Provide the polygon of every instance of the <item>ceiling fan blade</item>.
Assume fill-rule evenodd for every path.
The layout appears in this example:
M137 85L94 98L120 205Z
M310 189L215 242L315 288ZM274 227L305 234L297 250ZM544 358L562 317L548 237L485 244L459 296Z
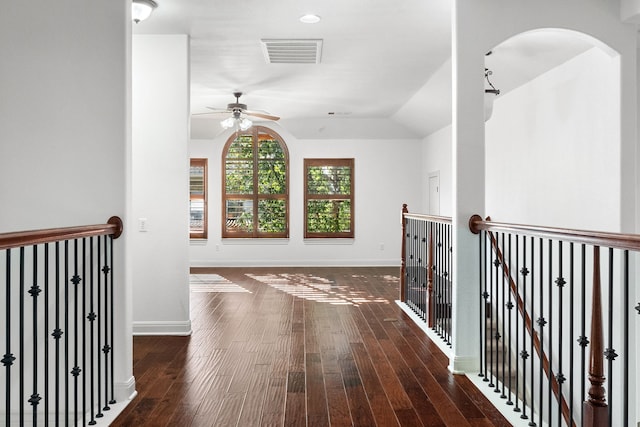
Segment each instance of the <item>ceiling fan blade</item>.
M220 113L226 112L230 112L232 111L228 108L221 108L211 107L207 106L206 108L211 110L214 112L222 112Z
M266 113L255 111L250 110L247 110L243 111L244 114L261 118L269 120L276 121L280 119L280 117L276 116Z
M191 116L208 116L219 117L228 116L230 112L224 111L210 111L212 112L195 113L191 113Z

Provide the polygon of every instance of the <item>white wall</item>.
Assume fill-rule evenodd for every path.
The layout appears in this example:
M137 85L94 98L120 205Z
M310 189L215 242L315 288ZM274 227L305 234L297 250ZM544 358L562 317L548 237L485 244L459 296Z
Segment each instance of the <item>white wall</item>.
M597 47L584 53L497 99L493 117L486 123L486 213L498 221L593 230L620 231L620 191L619 70L619 61Z
M133 285L134 334L190 334L188 275L188 156L187 152L189 100L189 38L184 35L135 35L133 39L133 136L133 164L132 209ZM146 232L139 231L139 218L146 218Z
M127 164L130 131L129 112L130 38L129 1L97 0L90 2L27 2L3 3L0 19L0 168L0 232L88 224L105 223L110 216L117 215L125 220L125 235L116 241L115 279L116 287L115 303L116 339L114 346L116 397L120 401L133 393L130 297L130 285L125 263L128 241L127 232Z
M418 213L428 213L429 209L429 192L428 183L429 175L435 172L439 172L440 187L439 191L440 197L440 216L452 216L452 165L451 126L447 126L424 138L422 145L422 155L423 181L425 184L424 193L425 197L422 205L421 210L413 210Z
M360 266L372 265L400 266L401 220L401 210L403 202L413 206L421 206L423 188L421 158L415 154L420 152L419 140L298 140L277 124L268 124L282 136L289 149L290 161L290 239L221 239L221 209L220 205L221 171L221 153L229 132L224 133L214 140L192 140L190 144L190 157L209 157L209 238L205 242L192 240L190 248L190 261L192 266ZM303 185L303 158L340 158L355 158L355 239L334 240L330 239L309 239L305 241L303 237L304 190Z
M474 322L479 312L471 306L472 284L478 282L478 272L472 265L478 254L473 249L474 239L467 227L469 215L476 213L484 215L485 211L485 163L477 160L485 158L482 94L483 88L482 74L485 53L509 38L523 32L544 28L557 28L573 30L592 37L619 53L620 68L618 89L620 96L618 103L620 114L617 123L619 139L611 143L619 147L619 195L615 201L620 232L637 230L636 202L638 195L635 178L638 168L636 152L637 141L636 130L636 28L621 23L619 2L604 2L597 0L568 0L561 3L549 0L533 2L514 2L487 0L456 0L453 10L453 50L452 54L453 76L453 114L452 118L453 138L453 228L455 252L453 273L455 294L453 301L453 345L450 368L454 371L474 371L478 361L475 352L479 338L467 329ZM631 400L637 403L637 397L632 395Z

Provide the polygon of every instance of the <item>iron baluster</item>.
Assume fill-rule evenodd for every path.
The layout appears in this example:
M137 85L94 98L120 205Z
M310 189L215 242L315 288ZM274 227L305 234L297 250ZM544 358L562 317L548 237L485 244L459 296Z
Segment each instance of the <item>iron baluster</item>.
M55 348L54 367L55 365L54 393L55 411L54 409L55 425L59 425L60 419L60 339L63 333L60 327L60 278L61 274L60 263L60 246L59 242L55 242L55 263L56 267L55 284L55 328L52 334L55 341Z
M628 425L628 421L629 379L629 320L629 314L626 309L630 308L629 287L629 251L625 250L623 253L623 304L624 310L623 317L624 321L623 332L624 341L623 348L624 355L623 388L623 425Z
M43 329L44 357L44 390L43 394L44 406L44 425L49 425L49 276L50 272L49 261L49 243L45 243L44 246L44 321Z
M501 341L502 345L501 351L502 357L502 376L501 383L502 381L501 398L506 398L505 390L506 376L506 358L508 355L506 352L506 339L510 339L505 330L505 319L506 315L505 310L505 300L506 296L505 293L509 293L508 289L505 290L506 285L505 280L506 275L504 265L502 269L501 279L502 283L502 299L500 304L502 313L502 328L501 328L503 337ZM501 235L502 245L501 244L502 249L501 253L503 254L502 260L505 262L504 258L505 238L504 233L496 233L496 243L499 243L499 238ZM499 253L501 252L497 251L495 252Z
M608 379L607 383L608 389L607 391L609 404L608 405L608 417L609 425L612 426L613 394L613 362L618 355L616 353L613 347L613 296L614 292L613 273L613 269L614 253L613 248L609 248L609 258L608 283L609 281L608 298L608 347L605 351L604 354L608 361Z
M25 298L24 291L24 263L25 254L24 247L20 247L19 272L19 323L20 327L19 344L19 363L20 367L19 376L19 393L20 401L19 412L20 424L22 427L25 423L24 415L24 407L22 400L24 396L24 334L22 333L25 329L24 314L25 316L24 299Z
M5 320L6 324L5 345L6 350L2 360L2 362L5 368L5 423L8 427L11 422L11 368L15 360L13 353L11 353L11 267L11 249L6 249L6 255L5 253L7 267L5 277L5 293L6 297L5 306Z
M563 305L563 290L566 283L563 274L563 241L558 241L558 257L559 261L558 266L558 277L555 282L558 287L558 320L559 324L558 333L558 373L556 377L558 385L558 395L559 403L561 403L562 398L562 386L565 380L565 377L563 373L563 342L562 338L563 330L563 317L562 313ZM558 412L558 425L562 425L562 406L560 405Z
M534 340L535 332L532 323L535 316L535 261L534 257L535 251L535 241L533 235L530 238L530 255L531 277L530 284L531 282L531 304L530 325L528 325L530 332L530 363L531 385L531 419L528 425L532 427L536 426L534 414L535 403L534 399L535 393L535 383L533 379L534 375ZM526 310L526 302L524 305ZM541 361L542 357L540 357Z
M99 271L101 255L101 236L98 236L96 245L97 249L96 266L97 271L96 272L97 279L96 290L97 298L96 302L97 316L96 334L97 344L96 348L97 352L96 359L97 365L96 369L97 385L96 389L97 393L97 397L96 401L98 410L96 414L96 418L102 418L104 415L101 409L100 403L102 399L101 394L101 388L102 386L100 373L101 371L101 356L100 356L101 340L101 275Z
M104 307L103 312L104 318L104 341L105 343L102 349L104 354L104 403L103 411L111 410L108 403L109 400L108 393L109 380L108 382L109 374L109 365L108 361L110 349L108 337L109 337L108 326L109 326L108 311L108 293L109 273L110 269L108 261L108 247L107 236L103 237L104 251L104 266L102 270L104 274Z
M89 375L90 379L89 387L90 391L90 418L89 425L94 425L97 423L95 419L95 365L94 360L95 330L94 328L96 315L94 309L94 238L90 236L89 245L90 250L89 259L89 313L87 317L89 324L90 343L89 347L90 357L89 363L90 373Z
M74 314L73 318L74 324L74 359L73 363L74 367L71 371L71 375L73 375L74 385L74 413L76 416L74 417L75 425L77 425L77 415L79 411L78 394L78 377L81 371L78 365L78 328L78 290L81 279L78 273L78 240L74 238L74 274L71 280L74 286L73 293L74 291Z
M86 415L87 417L87 370L86 356L87 350L87 334L86 330L87 306L86 292L87 284L87 250L86 245L87 241L86 237L82 239L82 257L83 261L82 266L82 275L83 279L82 294L82 340L83 344L82 355L82 365L83 369L82 380L82 403L83 425L87 424Z
M528 419L527 412L526 385L526 375L527 359L529 355L526 349L526 322L524 317L522 323L522 350L520 354L522 358L522 367L523 365L522 373L523 377L522 382L522 399L523 403L521 419ZM523 266L521 270L522 277L523 301L523 312L526 312L527 306L527 278L529 271L526 265L527 257L527 241L526 237L523 237Z
M484 358L483 343L483 336L484 338L483 329L484 297L482 276L484 255L482 250L483 248L483 240L484 232L480 232L478 240L479 246L479 270L480 274L479 287L479 319L479 354L480 368L479 377L486 376L486 359Z
M540 262L539 271L539 289L540 311L540 315L537 321L540 332L540 353L544 355L544 326L546 325L546 321L544 317L544 265L543 261L544 257L544 242L543 238L539 238L538 244ZM539 426L543 425L544 404L543 383L543 377L544 369L541 356L539 375L539 385L540 383L539 392ZM534 318L532 315L532 322Z
M33 305L33 342L32 346L33 364L33 390L28 402L32 405L33 411L33 427L37 426L37 408L41 398L37 391L38 387L38 320L38 308L37 299L41 291L41 290L37 283L38 275L38 250L37 245L32 246L33 284L29 292L33 299L32 303Z
M115 346L114 333L114 309L115 305L114 294L114 270L115 266L114 259L114 251L113 247L114 243L113 235L109 237L110 247L111 273L110 280L111 308L111 328L110 332L111 352L111 374L110 378L111 390L111 400L108 402L111 404L116 404L115 395L114 363L113 348Z
M569 348L569 358L572 362L569 369L569 425L573 425L574 421L574 363L573 365L574 357L574 347L573 343L575 338L574 312L574 287L575 283L574 244L572 241L569 246L570 250L570 271L569 290L570 296L569 298L571 302L569 309L570 313L569 315L570 323L569 327L570 335L568 342L570 343Z
M553 286L552 287L553 279L553 243L550 238L548 241L548 296L549 317L548 321L549 327L549 350L548 355L549 368L548 375L550 382L548 389L548 400L549 420L551 420L552 414L552 401L553 393L551 381L553 362L553 292L552 294Z
M520 372L519 367L519 336L518 336L520 328L519 327L519 316L516 312L515 321L515 352L516 372ZM520 272L520 253L519 246L520 237L516 235L515 247L516 259L516 289L519 293L520 285L520 274L517 273ZM519 390L520 386L519 375L516 375L515 383L515 403L514 412L520 412L521 410L519 406L520 397L519 396Z
M64 266L64 329L66 336L64 340L64 375L65 407L66 425L68 425L69 409L70 411L69 404L70 399L69 396L69 347L69 299L69 285L70 281L69 272L69 240L64 240L64 259L65 257Z
M508 325L509 332L508 334L509 338L508 353L508 367L509 371L508 386L508 399L506 403L509 406L513 405L513 401L511 400L512 390L512 358L511 356L512 352L512 348L511 346L513 333L512 332L512 311L514 307L512 300L512 294L510 290L507 293L508 302L506 306L509 314ZM511 269L512 261L512 236L509 232L508 239L508 265Z

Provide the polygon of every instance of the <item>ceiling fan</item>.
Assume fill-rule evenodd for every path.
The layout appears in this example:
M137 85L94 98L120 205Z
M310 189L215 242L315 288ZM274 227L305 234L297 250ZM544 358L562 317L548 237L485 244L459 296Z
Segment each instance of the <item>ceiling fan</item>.
M269 113L247 109L247 105L239 102L239 98L242 96L242 92L234 92L233 94L236 99L236 102L228 104L226 109L207 107L215 113L231 113L231 116L221 122L221 126L226 129L233 127L238 125L241 130L246 130L252 125L252 121L243 116L251 116L269 120L276 121L280 118Z

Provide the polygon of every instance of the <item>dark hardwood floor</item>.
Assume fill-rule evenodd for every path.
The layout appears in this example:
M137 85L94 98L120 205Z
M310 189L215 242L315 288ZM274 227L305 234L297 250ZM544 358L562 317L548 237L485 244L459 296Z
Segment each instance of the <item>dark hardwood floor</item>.
M255 268L249 269L218 268L214 269L193 269L203 283L192 287L191 306L193 334L189 337L134 337L134 373L139 394L112 425L119 426L502 426L510 425L465 376L453 375L447 370L448 359L394 303L399 294L399 268Z

